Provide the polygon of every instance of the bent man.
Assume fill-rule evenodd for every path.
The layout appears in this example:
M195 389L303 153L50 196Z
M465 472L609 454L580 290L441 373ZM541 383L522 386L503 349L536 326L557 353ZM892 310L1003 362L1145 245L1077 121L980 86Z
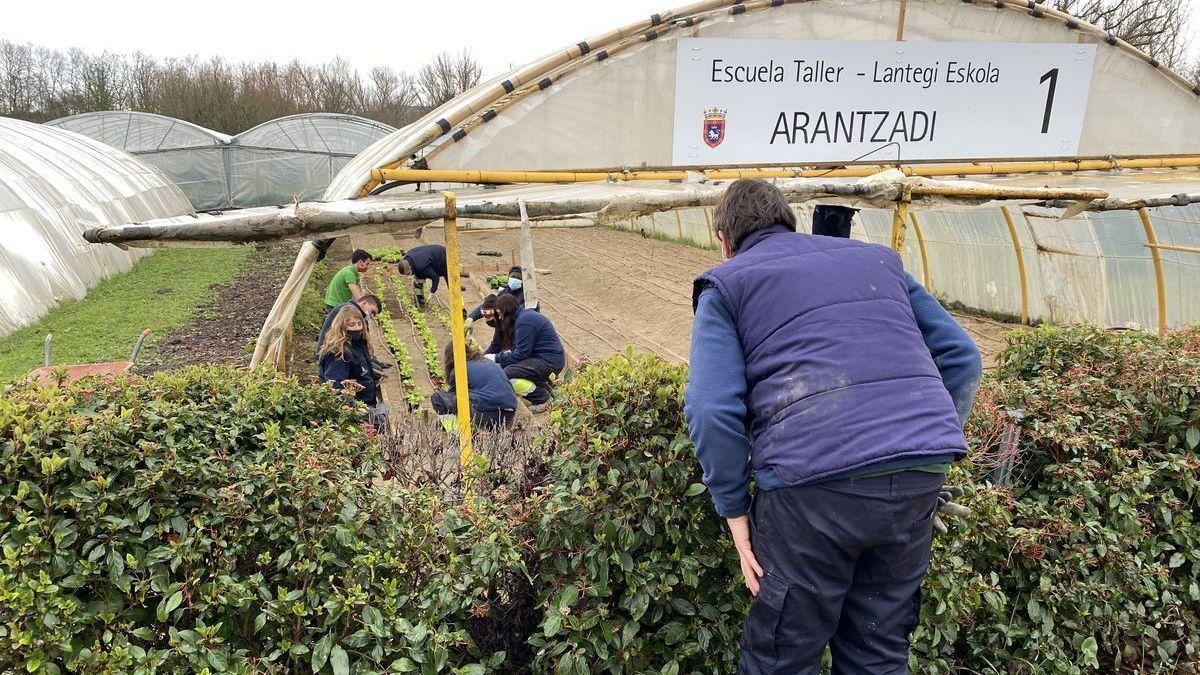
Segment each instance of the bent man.
M417 301L419 306L424 306L426 301L425 294L425 281L432 281L430 293L437 293L440 279L448 279L446 248L441 245L431 244L410 248L397 266L401 274L413 275L413 282Z
M983 370L978 350L952 317L904 271L898 254L886 247L844 239L795 233L795 215L778 190L765 182L740 179L730 186L716 207L714 224L726 261L696 278L693 294L695 313L685 411L696 452L718 513L727 519L747 587L755 596L743 633L739 673L818 674L826 644L832 649L833 673L907 674L908 638L918 619L921 581L927 570L937 498L950 463L967 454L962 428ZM748 489L752 475L757 487L753 502Z

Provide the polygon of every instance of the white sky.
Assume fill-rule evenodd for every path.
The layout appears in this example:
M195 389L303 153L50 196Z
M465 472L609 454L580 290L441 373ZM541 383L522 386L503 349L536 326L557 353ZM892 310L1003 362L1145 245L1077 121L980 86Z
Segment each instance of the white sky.
M463 0L370 2L294 0L290 2L251 0L212 0L190 3L137 0L9 0L0 12L0 38L64 50L75 46L88 52L130 52L139 50L153 56L219 55L231 61L288 61L294 58L320 64L341 55L364 73L377 64L413 72L436 52L467 47L484 66L486 76L496 75L554 50L677 5L686 4L686 0L515 0Z
M91 53L141 51L155 57L220 55L231 61L288 61L294 58L320 64L341 55L364 73L377 64L413 72L436 52L468 47L485 68L485 78L526 63L546 53L666 9L686 4L686 0L399 0L388 3L298 0L209 0L193 3L134 0L8 0L0 18L0 38L62 49L77 47ZM1200 0L1186 0L1193 7L1193 26L1200 25ZM1192 54L1200 53L1200 44L1194 44Z

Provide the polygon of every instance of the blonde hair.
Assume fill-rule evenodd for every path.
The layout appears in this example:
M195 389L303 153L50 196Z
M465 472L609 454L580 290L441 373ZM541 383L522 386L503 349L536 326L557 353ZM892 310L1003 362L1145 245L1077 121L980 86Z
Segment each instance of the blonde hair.
M345 358L346 351L350 348L350 339L347 334L347 325L351 320L356 319L362 321L365 338L368 324L362 318L362 314L360 310L354 307L344 307L339 310L325 335L320 348L320 354L332 353L339 359Z
M444 371L448 381L452 376L454 365L453 343L452 341L444 347L443 358ZM466 347L465 352L467 362L482 359L482 354L479 345L472 339L468 338L464 341Z

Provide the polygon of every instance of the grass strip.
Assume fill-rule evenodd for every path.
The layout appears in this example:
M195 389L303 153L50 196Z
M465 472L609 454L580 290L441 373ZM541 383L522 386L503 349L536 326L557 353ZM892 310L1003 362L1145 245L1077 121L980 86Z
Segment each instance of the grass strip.
M42 344L47 333L52 333L52 364L59 365L127 360L138 335L147 326L154 331L146 342L148 346L194 317L200 307L212 297L212 286L232 280L254 250L248 247L221 249L165 249L138 261L130 271L101 281L81 300L67 302L53 308L37 322L0 339L0 380L18 377L42 365Z

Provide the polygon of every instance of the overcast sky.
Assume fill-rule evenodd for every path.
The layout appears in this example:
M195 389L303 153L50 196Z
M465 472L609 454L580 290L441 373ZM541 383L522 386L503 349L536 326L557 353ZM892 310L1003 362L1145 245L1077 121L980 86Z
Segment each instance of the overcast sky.
M63 49L77 47L90 52L127 52L139 50L153 56L220 55L231 61L287 61L294 58L320 64L341 55L363 71L382 63L412 73L435 52L469 47L489 76L526 63L546 53L685 2L656 0L520 0L504 2L493 0L402 0L390 2L310 1L212 0L191 3L136 0L40 0L8 0L0 14L0 38Z
M140 0L7 0L0 19L0 38L63 49L78 47L90 52L128 52L139 50L153 56L220 55L231 61L288 61L294 58L320 64L341 55L364 72L381 63L412 73L434 53L468 47L485 68L485 77L499 74L551 51L669 8L686 4L686 0L402 0L385 3L339 1L215 0L189 3ZM1199 22L1193 10L1193 27Z

